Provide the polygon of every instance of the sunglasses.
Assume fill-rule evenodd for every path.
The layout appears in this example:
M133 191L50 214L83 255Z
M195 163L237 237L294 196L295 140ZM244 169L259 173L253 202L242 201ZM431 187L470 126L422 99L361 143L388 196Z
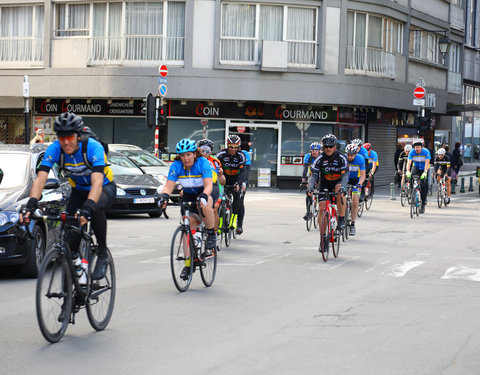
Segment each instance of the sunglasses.
M71 134L73 135L65 136L58 136L58 139L63 142L67 141L72 142L76 139L76 134Z
M237 149L240 147L236 145L228 145L228 148Z
M323 146L324 149L328 149L333 148L336 146Z

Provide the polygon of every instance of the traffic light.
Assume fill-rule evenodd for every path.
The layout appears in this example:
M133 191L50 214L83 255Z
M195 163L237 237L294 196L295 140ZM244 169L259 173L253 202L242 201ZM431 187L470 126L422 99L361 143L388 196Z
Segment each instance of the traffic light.
M150 93L149 93L146 98L146 123L147 127L152 128L156 126L156 97Z
M161 126L165 126L167 123L167 117L166 119L167 113L167 109L166 105L163 105L159 107L158 114L158 125Z
M417 127L417 134L419 135L423 135L430 129L431 119L430 117L419 117L415 119L415 124Z

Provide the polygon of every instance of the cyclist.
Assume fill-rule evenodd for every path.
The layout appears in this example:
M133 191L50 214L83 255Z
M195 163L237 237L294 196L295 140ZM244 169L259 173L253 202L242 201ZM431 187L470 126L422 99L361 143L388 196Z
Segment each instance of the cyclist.
M351 220L350 235L354 236L356 234L355 221L357 217L358 210L359 204L359 196L363 182L365 181L366 171L365 161L363 157L358 154L358 147L353 144L346 145L345 152L346 152L349 169L349 177L348 184L353 186L352 191L352 199Z
M245 214L244 197L245 199L246 190L248 186L248 180L250 172L251 166L251 156L249 152L245 150L242 149L241 151L244 155L246 160L245 165L245 188L240 195L241 202L240 207L240 211L238 215L238 221L243 222ZM238 235L242 233L237 231Z
M308 184L308 178L311 174L313 165L317 157L319 156L321 148L321 144L318 142L313 142L310 146L311 152L304 157L304 165L302 177L302 184ZM307 192L306 197L306 213L303 218L307 221L309 218L309 208L312 201L312 198Z
M201 213L196 204L191 205L190 209L193 214L190 218L190 225L192 232L196 230L202 219L194 214L201 214L206 227L207 237L205 246L206 250L211 250L215 248L216 242L216 235L214 229L214 222L213 201L211 196L213 187L212 174L212 167L208 160L202 156L194 140L184 138L177 143L176 148L177 155L169 170L167 181L162 191L161 198L159 204L161 207L165 208L177 181L181 184L183 193L182 198L182 202L198 203L201 209ZM188 278L191 260L186 252L185 266L181 274L182 279Z
M217 154L217 158L220 160L226 179L226 185L234 185L233 193L232 218L232 224L234 224L238 216L236 234L243 234L243 218L238 215L242 209L241 207L243 203L240 196L240 191L245 192L246 188L246 167L245 169L246 161L245 155L240 150L241 141L239 136L235 135L230 135L227 139L227 144L228 148L222 150Z
M208 139L203 139L198 142L198 148L203 156L209 161L212 167L212 180L213 184L211 196L212 197L214 217L215 217L214 226L215 231L218 230L219 219L218 212L219 207L221 202L220 197L220 185L225 186L225 178L223 174L223 170L220 161L214 156L212 156L214 145L212 141Z
M80 135L84 125L82 117L78 116L73 113L65 112L55 118L54 127L58 139L49 146L38 169L37 175L30 192L30 198L26 204L27 212L25 216L27 219L33 211L38 208L38 202L41 198L42 192L50 170L55 164L59 165L63 152L64 163L62 167L69 179L69 183L72 187L66 210L69 215L76 216L76 211L80 210L80 224L84 226L91 217L92 226L98 243L98 256L95 268L92 274L94 280L102 279L105 275L108 262L106 239L107 239L107 222L105 211L112 203L116 195L116 186L113 180L113 174L111 168L107 164L107 158L103 147L101 143L90 137L88 139L86 154L92 170L83 159L82 150L82 141ZM81 241L81 235L73 230L68 232L67 241L73 253L77 252Z
M334 134L327 134L322 139L321 143L323 148L323 152L316 160L312 169L312 173L308 183L308 194L312 196L314 187L318 179L320 192L326 189L331 192L336 192L341 194L345 194L348 180L348 163L346 158L341 152L336 149L337 139ZM342 199L338 199L337 203L339 211L339 218L338 227L343 230L345 226L345 204ZM319 202L319 210L318 221L321 229L322 228L323 214L325 207L325 203L326 197L320 197Z
M412 145L408 144L404 145L404 150L400 153L397 166L397 170L398 174L402 176L401 179L401 185L403 188L403 185L405 181L405 172L407 164L409 154L412 149Z
M430 166L430 153L427 149L423 148L423 139L417 138L413 143L413 148L408 155L408 159L406 169L406 177L410 179L412 175L420 175L420 186L421 198L422 202L419 213L425 213L425 206L427 202L428 184L428 170Z
M437 175L437 182L441 182L440 181L443 175L447 174L447 179L446 183L447 187L447 195L446 202L448 203L450 202L451 186L451 182L452 178L451 175L451 171L450 158L446 154L446 150L443 148L439 148L437 151L437 156L434 161L434 169Z
M370 178L371 188L371 193L373 196L374 192L374 175L378 169L379 168L378 155L372 148L371 144L370 143L366 143L362 146L367 150L368 156L368 157L366 165L366 172L368 176Z
M353 140L350 142L358 147L358 154L364 157L367 164L369 158L368 151L362 146L363 144L362 140L358 138Z

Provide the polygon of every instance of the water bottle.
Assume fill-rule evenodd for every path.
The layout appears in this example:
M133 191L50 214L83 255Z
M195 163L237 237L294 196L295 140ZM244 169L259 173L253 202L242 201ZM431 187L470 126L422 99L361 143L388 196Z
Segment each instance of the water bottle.
M81 285L82 284L86 284L87 282L88 269L89 265L88 260L82 258L81 263L83 272L82 276L79 281Z
M337 224L337 221L335 216L332 216L331 221L331 225L332 229L335 229Z
M195 248L197 249L201 249L202 243L202 236L201 232L195 231L197 230L191 230L192 234Z
M74 253L73 258L73 262L76 272L80 284L86 284L86 274L82 266L82 261L78 253Z

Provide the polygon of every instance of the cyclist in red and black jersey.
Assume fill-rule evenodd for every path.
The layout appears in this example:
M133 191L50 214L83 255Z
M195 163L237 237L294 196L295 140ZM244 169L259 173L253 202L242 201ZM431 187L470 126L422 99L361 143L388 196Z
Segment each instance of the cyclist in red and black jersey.
M322 139L323 152L318 156L313 165L312 174L308 182L308 192L311 196L318 179L320 191L327 189L331 192L338 192L345 195L349 174L349 169L346 157L336 149L337 139L334 134L327 134ZM345 225L345 203L343 199L337 199L337 204L339 212L339 221L338 225L340 229L344 229ZM322 227L323 212L325 207L325 198L319 198L319 212L318 221L321 229Z
M228 148L221 150L216 156L221 163L226 181L226 185L234 185L233 195L234 199L232 207L232 212L234 215L238 215L243 204L240 198L240 192L246 190L246 160L245 156L240 149L241 140L239 136L235 135L230 135L227 139L227 144ZM237 234L243 234L243 217L237 216L238 221L236 230Z

